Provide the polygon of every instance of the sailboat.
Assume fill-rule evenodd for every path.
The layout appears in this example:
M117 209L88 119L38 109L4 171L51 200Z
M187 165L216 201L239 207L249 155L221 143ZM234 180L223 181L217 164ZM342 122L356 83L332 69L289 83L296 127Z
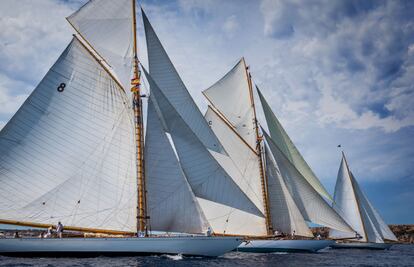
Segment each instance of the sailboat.
M213 131L221 142L228 155L213 153L215 157L238 185L257 209L255 213L200 199L200 204L213 230L215 235L226 235L246 236L250 238L248 242L239 246L238 251L254 252L307 251L313 252L329 246L334 241L326 240L308 240L314 236L305 221L309 221L344 231L352 233L352 229L323 198L331 198L304 160L276 118L262 94L258 91L259 95L271 136L261 129L257 118L252 87L253 81L243 57L233 68L211 87L202 92L210 103L205 117ZM306 240L277 240L274 235L274 231L309 238Z
M338 174L335 188L333 208L350 224L355 231L354 235L350 236L349 234L336 230L331 229L329 235L333 239L338 239L339 241L331 246L333 248L347 248L370 249L390 249L393 243L386 243L383 241L398 241L396 237L371 204L363 192L349 168L344 152L342 152L342 158Z
M28 238L0 239L0 254L31 256L83 255L168 254L219 256L237 247L244 240L239 237L205 236L209 225L197 199L202 198L251 212L257 212L254 206L248 205L247 198L209 152L226 154L221 144L204 119L174 67L144 12L142 10L149 58L149 73L140 65L137 49L135 0L91 0L67 19L76 32L71 42L35 89L0 133L0 223L30 227L49 228L61 220L66 231L72 231L123 236L102 238ZM141 69L151 84L146 115L142 110L145 98L141 86ZM147 118L146 130L144 139L144 114ZM219 193L220 188L235 198ZM162 235L166 232L176 234L172 236Z

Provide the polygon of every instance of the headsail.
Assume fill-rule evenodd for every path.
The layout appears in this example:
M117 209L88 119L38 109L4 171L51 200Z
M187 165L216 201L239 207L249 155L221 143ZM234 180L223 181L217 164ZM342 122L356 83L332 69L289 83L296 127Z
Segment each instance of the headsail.
M365 223L365 228L367 232L368 242L382 242L385 240L399 241L398 240L388 226L383 220L378 213L374 208L360 188L352 173L351 174L351 178L355 186L357 198L360 199L361 211L362 217Z
M167 128L166 131L170 133L176 149L183 170L193 191L197 197L203 198L236 208L259 216L263 215L260 211L249 199L214 158L212 154L216 153L221 154L208 149L186 123L168 99L163 93L147 71L143 68L144 73L149 83L156 110L160 111L159 115Z
M256 139L254 119L255 119L254 110L252 103L252 96L250 92L247 73L244 58L242 58L228 73L212 86L204 91L203 93L216 109L217 108L231 124L234 129L245 141L254 151L256 147ZM227 102L231 99L231 105Z
M360 188L357 182L349 168L344 153L343 154L335 188L334 201L335 199L333 206L343 217L357 232L362 237L361 241L380 243L384 242L384 239L397 241L398 240L379 215ZM331 230L329 235L333 238L355 238L355 236L350 237L339 231Z
M103 58L112 68L120 80L125 88L129 88L130 84L130 79L132 67L133 43L133 25L132 3L133 0L91 0L67 18L69 22L74 28Z
M149 63L149 72L152 78L156 83L161 92L167 97L172 106L183 120L202 143L206 147L210 150L225 154L220 143L209 127L204 119L202 114L192 98L168 56L143 10L142 13L146 37Z
M148 205L148 212L150 219L151 230L160 231L190 233L203 233L207 229L208 224L189 185L169 141L164 131L155 109L151 96L148 103L146 140L145 151L147 199Z
M23 105L0 133L0 219L39 223L56 224L58 220L69 226L127 231L135 232L136 222L136 191L134 135L132 114L125 93L98 62L93 58L80 41L75 38L66 49Z
M271 108L258 88L257 89L259 96L266 119L266 120L272 139L286 157L295 167L309 183L317 192L328 199L332 201L332 198L318 179L295 146L282 126L271 109Z
M266 164L266 172L268 176L268 189L270 212L271 212L273 229L285 233L290 234L295 231L295 235L301 236L314 237L295 203L281 175L276 163L272 157L270 151L265 148Z
M280 173L284 179L291 195L305 220L321 225L346 232L354 233L353 229L339 216L315 190L278 147L271 137L262 129L263 132L270 149L278 165Z

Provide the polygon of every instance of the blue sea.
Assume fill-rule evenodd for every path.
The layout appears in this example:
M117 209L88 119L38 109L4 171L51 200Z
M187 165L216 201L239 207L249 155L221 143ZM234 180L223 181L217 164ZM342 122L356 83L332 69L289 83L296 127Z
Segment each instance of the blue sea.
M156 256L128 257L107 257L85 258L16 258L0 256L0 266L43 266L47 267L58 266L97 266L101 267L130 266L239 266L237 267L246 266L252 267L267 266L335 266L414 266L414 245L394 245L390 250L386 251L348 250L338 250L326 249L318 253L313 254L307 253L277 253L263 254L232 252L217 258L187 257L166 255Z

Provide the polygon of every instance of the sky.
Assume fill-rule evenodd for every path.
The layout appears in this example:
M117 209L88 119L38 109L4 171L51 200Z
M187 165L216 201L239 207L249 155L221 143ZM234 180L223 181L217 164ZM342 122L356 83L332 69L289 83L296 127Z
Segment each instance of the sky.
M388 224L414 224L414 216L414 73L414 1L388 1L274 0L175 0L171 1L145 0L140 1L166 50L200 109L206 110L207 104L201 93L231 69L243 55L250 68L254 83L258 85L293 141L326 188L333 193L341 156L339 143L345 152L351 169L365 193ZM65 18L87 1L83 0L1 0L0 5L0 129L4 126L46 73L70 41L73 31ZM138 28L140 58L145 66L147 61L143 29L140 21ZM264 119L259 109L259 121Z

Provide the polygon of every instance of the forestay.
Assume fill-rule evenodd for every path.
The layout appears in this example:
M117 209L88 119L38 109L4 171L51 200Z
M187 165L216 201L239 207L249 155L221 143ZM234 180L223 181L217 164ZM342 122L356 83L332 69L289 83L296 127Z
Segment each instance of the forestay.
M244 59L243 57L226 75L209 88L202 92L212 104L229 121L234 129L245 141L251 148L255 149L256 147L255 119L254 110L252 103L252 93L249 87L248 76Z
M39 223L55 224L59 221L68 226L127 231L136 231L136 172L134 131L132 113L125 93L75 37L66 49L23 105L0 133L0 219Z
M160 116L167 129L165 129L171 136L183 170L193 191L197 197L203 198L239 209L259 216L263 215L260 211L249 199L226 172L217 162L211 153L217 153L205 147L201 141L185 122L178 112L169 101L169 99L163 93L147 71L143 68L144 73L149 83L153 99Z
M276 117L271 108L258 88L257 89L262 106L265 116L266 120L272 139L286 157L295 167L309 183L318 193L330 200L332 200L332 198L318 179L304 159Z
M81 8L67 18L70 23L74 28L103 58L112 68L120 80L125 88L129 88L130 84L132 58L133 52L133 26L132 0L90 0Z
M166 134L155 110L151 95L148 104L147 126L146 137L145 150L147 201L148 212L150 219L151 230L171 232L194 233L202 233L207 230L208 224L188 183Z
M266 167L266 171L268 182L268 197L273 229L282 233L292 234L294 231L296 235L301 236L313 237L313 235L300 212L288 190L288 189L277 167L277 164L271 155L270 151L266 147L265 151Z
M282 176L288 188L291 195L305 220L321 225L346 232L354 232L352 228L336 213L302 175L288 159L266 132L262 129L267 142L274 158L278 165L280 173Z
M142 11L143 18L146 37L149 65L149 72L159 88L166 97L178 114L204 146L211 150L221 153L225 153L220 143L207 124L202 114L195 103L184 84L168 56L150 23L145 13Z
M259 159L255 151L251 149L233 129L227 125L225 121L210 106L206 113L205 117L209 124L227 152L229 156L216 153L211 153L214 157L239 187L257 207L263 213L263 199L261 193ZM208 201L200 201L201 205L215 232L231 234L246 235L266 235L265 219L261 216L257 216L249 214L240 210Z

